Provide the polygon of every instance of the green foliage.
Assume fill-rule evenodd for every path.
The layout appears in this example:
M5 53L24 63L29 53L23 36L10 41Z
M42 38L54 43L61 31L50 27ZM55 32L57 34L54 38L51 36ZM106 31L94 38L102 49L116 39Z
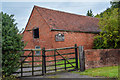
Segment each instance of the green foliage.
M1 76L2 68L2 15L0 13L0 80L1 80Z
M86 16L89 16L93 17L94 16L91 9L89 11L88 9Z
M94 17L98 18L102 18L103 16L103 14L108 13L112 13L110 12L114 9L112 8L107 8L107 9L99 14L98 14Z
M120 26L117 24L119 23L118 18L118 8L113 8L115 9L111 10L111 12L104 12L103 16L102 14L103 17L99 16L97 17L100 17L99 24L101 30L100 35L99 35L95 37L94 45L96 45L93 47L98 49L99 47L100 49L103 48L107 49L105 48L116 48L114 49L119 48L120 48Z
M120 8L120 0L119 2L111 1L110 0L111 7L106 9L105 11L101 12L101 13L96 15L95 17L99 18L104 16L102 15L109 12L110 14L112 10L113 12L114 8Z
M4 75L3 78L0 80L20 80L15 78L17 77L12 75L5 77Z
M17 24L15 23L15 19L13 19L14 15L9 15L5 13L6 14L2 13L1 12L2 16L2 69L3 75L7 76L10 75L12 75L10 74L18 69L17 65L18 67L18 61L19 63L20 55L24 52L19 51L22 50L24 47L24 43L21 41L22 37L19 33L18 35L18 30L16 26Z
M103 42L102 38L100 38L102 37L98 35L93 38L95 38L94 43L94 47L92 48L99 49L104 49L105 48Z
M115 8L119 8L120 6L120 1L118 2L113 0L114 1L112 1L109 3L113 6L110 7Z

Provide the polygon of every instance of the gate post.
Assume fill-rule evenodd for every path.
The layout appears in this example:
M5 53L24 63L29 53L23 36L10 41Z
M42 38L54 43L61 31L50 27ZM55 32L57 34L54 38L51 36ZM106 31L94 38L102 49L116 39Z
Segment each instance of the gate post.
M55 68L55 73L57 71L56 64L56 48L54 51L54 56Z
M75 53L76 65L76 69L78 69L78 59L77 48L77 44L75 44Z
M46 58L45 53L45 48L43 48L42 51L42 75L45 75L46 71L46 61L45 56Z
M34 51L32 49L32 76L34 76Z
M85 71L85 57L84 50L83 46L79 46L79 58L80 70L81 72Z

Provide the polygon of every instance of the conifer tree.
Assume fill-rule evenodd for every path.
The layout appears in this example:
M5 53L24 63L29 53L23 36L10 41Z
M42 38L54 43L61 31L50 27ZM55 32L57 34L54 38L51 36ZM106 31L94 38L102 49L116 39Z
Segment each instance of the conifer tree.
M88 9L86 16L89 16L93 17L94 16L91 9L89 11Z
M22 53L21 51L24 47L24 43L21 41L22 37L18 32L20 31L17 29L17 23L15 23L14 15L9 15L5 13L1 12L0 14L2 15L2 67L3 75L7 76L10 75L12 75L10 74L18 69L17 65L20 63L18 63L21 55Z

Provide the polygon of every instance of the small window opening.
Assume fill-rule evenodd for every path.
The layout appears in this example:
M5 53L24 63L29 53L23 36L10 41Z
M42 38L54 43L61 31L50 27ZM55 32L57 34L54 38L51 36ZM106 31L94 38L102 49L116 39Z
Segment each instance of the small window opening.
M36 56L37 55L40 55L40 51L35 51ZM35 49L40 49L40 46L35 46Z
M35 38L39 38L39 28L37 28L33 30L33 37Z

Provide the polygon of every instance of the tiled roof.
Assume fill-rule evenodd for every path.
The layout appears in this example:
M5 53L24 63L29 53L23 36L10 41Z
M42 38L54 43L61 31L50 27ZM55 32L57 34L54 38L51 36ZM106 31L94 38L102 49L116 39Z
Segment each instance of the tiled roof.
M50 9L43 8L36 6L34 6L38 11L40 14L45 20L49 26L51 30L63 30L72 31L76 31L91 32L98 32L101 30L98 30L98 24L99 20L98 19L93 17L85 16L74 14L69 13L65 12L58 11Z

